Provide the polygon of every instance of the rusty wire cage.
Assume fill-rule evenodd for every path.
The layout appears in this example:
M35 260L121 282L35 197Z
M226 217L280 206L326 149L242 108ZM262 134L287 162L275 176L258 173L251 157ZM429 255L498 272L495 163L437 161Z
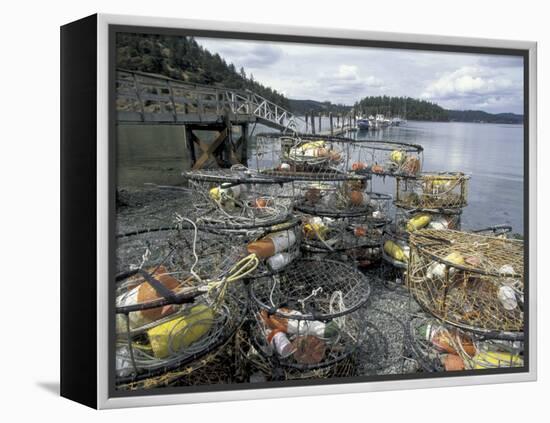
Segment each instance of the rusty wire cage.
M250 167L255 169L263 175L291 180L336 181L356 180L360 181L366 178L348 172L351 165L350 156L354 140L342 137L322 135L309 135L296 133L292 135L284 135L272 133L264 133L256 135L252 153L253 157L250 161Z
M415 144L387 141L369 141L357 141L352 144L349 152L350 164L348 169L358 174L376 175L385 176L416 177L421 171L423 160L423 147L419 145Z
M410 320L407 332L410 342L410 348L421 369L428 372L472 370L499 368L524 367L523 352L524 347L522 341L488 339L478 334L462 330L446 324L435 318L427 315L420 314L415 316Z
M338 377L339 378L356 376L358 369L358 352L349 355L345 358L329 365L309 369L305 369L287 366L280 363L277 356L266 350L264 346L258 343L254 335L254 325L245 325L237 332L236 339L236 359L237 363L236 376L240 382L248 382L253 383L274 381L297 380L326 379Z
M397 178L396 185L395 203L397 206L409 209L425 209L429 210L452 209L462 208L467 206L468 194L468 182L470 177L461 172L435 172L433 173L424 173L415 178Z
M245 168L200 170L184 172L183 176L188 182L191 193L189 213L199 227L223 229L251 229L271 226L283 223L291 218L292 207L294 196L292 190L285 189L280 181L251 171Z
M420 229L433 229L442 230L446 229L457 230L461 230L461 223L462 209L443 209L436 211L429 210L407 209L400 207L395 207L395 231L402 234L409 232L413 232Z
M352 266L336 261L308 259L299 259L290 264L284 271L276 275L259 279L249 285L249 293L251 300L251 308L255 322L252 335L254 341L265 355L275 358L281 366L301 370L311 370L331 366L353 354L364 341L366 329L358 312L365 304L370 294L370 285L368 279Z
M420 306L445 322L467 330L481 333L488 337L504 339L519 339L523 337L524 324L523 307L524 301L523 290L524 254L523 241L483 236L470 233L447 230L429 230L423 229L410 234L410 245L411 249L408 270L407 284L411 293Z

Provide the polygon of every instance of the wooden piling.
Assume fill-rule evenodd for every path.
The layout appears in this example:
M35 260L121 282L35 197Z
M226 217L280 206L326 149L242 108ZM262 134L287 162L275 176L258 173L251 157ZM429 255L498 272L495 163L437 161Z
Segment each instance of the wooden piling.
M330 131L331 136L334 135L333 122L333 115L331 111L329 114Z

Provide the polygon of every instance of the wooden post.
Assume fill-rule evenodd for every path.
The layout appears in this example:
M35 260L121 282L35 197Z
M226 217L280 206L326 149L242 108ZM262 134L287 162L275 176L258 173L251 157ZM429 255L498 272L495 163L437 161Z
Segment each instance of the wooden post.
M241 145L240 143L241 152L240 157L241 155L241 163L246 166L248 166L248 139L249 135L248 128L248 124L245 124L241 125Z
M196 155L194 145L194 135L191 128L187 125L184 125L184 129L185 139L187 145L188 153L189 165L189 169L191 169L195 163L196 161Z
M338 112L337 117L337 121L336 125L339 129L340 125L340 115Z
M331 136L334 135L333 124L333 115L331 111L329 114L330 131Z
M314 114L312 111L310 118L311 116L311 124L312 134L315 134L315 125Z
M319 122L318 129L320 134L322 131L322 119L321 121L322 114L323 113L319 112Z
M307 133L309 132L308 128L309 124L308 118L308 114L306 111L305 116L306 127L305 132Z

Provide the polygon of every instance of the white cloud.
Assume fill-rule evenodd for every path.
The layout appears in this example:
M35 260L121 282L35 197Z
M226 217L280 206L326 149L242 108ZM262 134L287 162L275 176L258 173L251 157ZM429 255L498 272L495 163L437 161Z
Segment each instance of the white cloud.
M473 94L478 95L482 95L502 93L514 87L514 83L507 77L503 74L497 74L488 68L465 66L451 72L443 74L440 78L430 83L426 89L422 94L422 98L435 99L457 96L464 96Z
M229 62L233 62L237 68L243 66L247 74L252 73L256 80L294 99L306 99L351 104L368 95L379 95L421 97L437 103L446 108L461 109L479 109L491 112L523 112L523 76L522 59L510 56L418 51L374 48L313 45L290 43L277 43L257 41L230 40L199 38L198 42L213 52L217 52Z

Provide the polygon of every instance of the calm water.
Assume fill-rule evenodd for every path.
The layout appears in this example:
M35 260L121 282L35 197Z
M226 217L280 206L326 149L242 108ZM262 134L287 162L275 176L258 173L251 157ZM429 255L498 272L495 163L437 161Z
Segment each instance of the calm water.
M463 212L462 225L464 229L475 229L497 224L511 224L514 232L523 233L523 125L458 123L409 122L404 126L387 128L379 131L368 132L360 131L355 133L357 139L389 140L419 144L424 147L424 171L462 171L470 176L468 205ZM373 177L373 189L393 194L395 187L395 179L387 177L385 179Z

